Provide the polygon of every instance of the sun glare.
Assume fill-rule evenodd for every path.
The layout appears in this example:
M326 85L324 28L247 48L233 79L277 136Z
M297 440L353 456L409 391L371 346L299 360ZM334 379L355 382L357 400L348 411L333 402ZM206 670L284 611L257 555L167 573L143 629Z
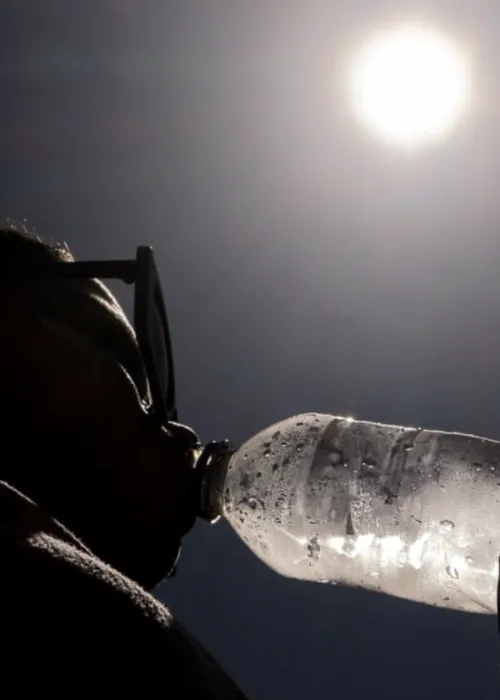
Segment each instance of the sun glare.
M448 38L437 31L420 24L407 23L377 32L362 46L353 59L349 76L351 106L357 119L369 130L385 140L401 147L412 148L422 146L449 132L463 114L470 97L470 70L464 53Z

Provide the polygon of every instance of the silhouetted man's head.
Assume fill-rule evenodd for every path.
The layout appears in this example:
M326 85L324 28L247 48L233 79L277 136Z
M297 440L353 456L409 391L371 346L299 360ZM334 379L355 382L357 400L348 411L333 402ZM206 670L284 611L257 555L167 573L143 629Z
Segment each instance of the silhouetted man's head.
M4 449L0 477L36 502L69 529L103 559L149 588L162 580L176 560L181 537L193 526L195 506L190 485L194 454L188 447L190 433L181 427L165 430L148 416L149 389L135 335L115 297L98 280L62 280L12 281L13 275L5 275L31 262L71 262L73 258L65 246L51 246L20 230L0 229L0 305L2 336L0 350L0 395L1 438Z

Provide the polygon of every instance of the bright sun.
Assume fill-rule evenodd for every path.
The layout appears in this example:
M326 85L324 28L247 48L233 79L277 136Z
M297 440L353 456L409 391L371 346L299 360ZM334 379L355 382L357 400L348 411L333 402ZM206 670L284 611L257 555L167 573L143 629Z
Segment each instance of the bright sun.
M470 94L470 79L468 63L463 53L446 37L435 30L416 23L405 23L376 33L354 56L349 77L351 105L358 120L367 128L385 140L399 146L409 148L421 147L449 131L456 123L466 108Z

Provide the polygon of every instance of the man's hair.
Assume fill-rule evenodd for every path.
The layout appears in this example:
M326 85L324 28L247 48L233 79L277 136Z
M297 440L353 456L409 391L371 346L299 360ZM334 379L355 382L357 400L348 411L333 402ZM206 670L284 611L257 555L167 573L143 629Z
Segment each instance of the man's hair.
M70 262L74 260L66 243L57 243L45 241L34 232L30 231L24 223L7 220L0 228L0 277L3 287L7 272L26 263L61 262Z
M140 394L147 398L149 393L139 350L130 341L133 331L119 304L105 285L95 279L64 279L64 293L61 292L60 280L39 279L32 284L26 280L20 283L15 281L15 270L32 264L61 262L70 263L75 261L66 243L46 241L26 227L23 223L9 221L0 228L0 301L7 304L9 293L16 294L15 287L28 294L36 311L51 317L51 319L90 337L107 352L113 354L135 380ZM126 342L124 334L130 336Z

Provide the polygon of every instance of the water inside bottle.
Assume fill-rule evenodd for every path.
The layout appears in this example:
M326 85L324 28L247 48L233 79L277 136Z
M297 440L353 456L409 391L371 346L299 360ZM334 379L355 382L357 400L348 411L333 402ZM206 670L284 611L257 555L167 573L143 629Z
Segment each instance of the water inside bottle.
M499 472L500 445L465 436L351 421L318 414L309 414L274 425L248 442L235 456L228 478L227 518L258 556L279 573L296 578L357 586L435 605L479 612L495 612L500 548Z

